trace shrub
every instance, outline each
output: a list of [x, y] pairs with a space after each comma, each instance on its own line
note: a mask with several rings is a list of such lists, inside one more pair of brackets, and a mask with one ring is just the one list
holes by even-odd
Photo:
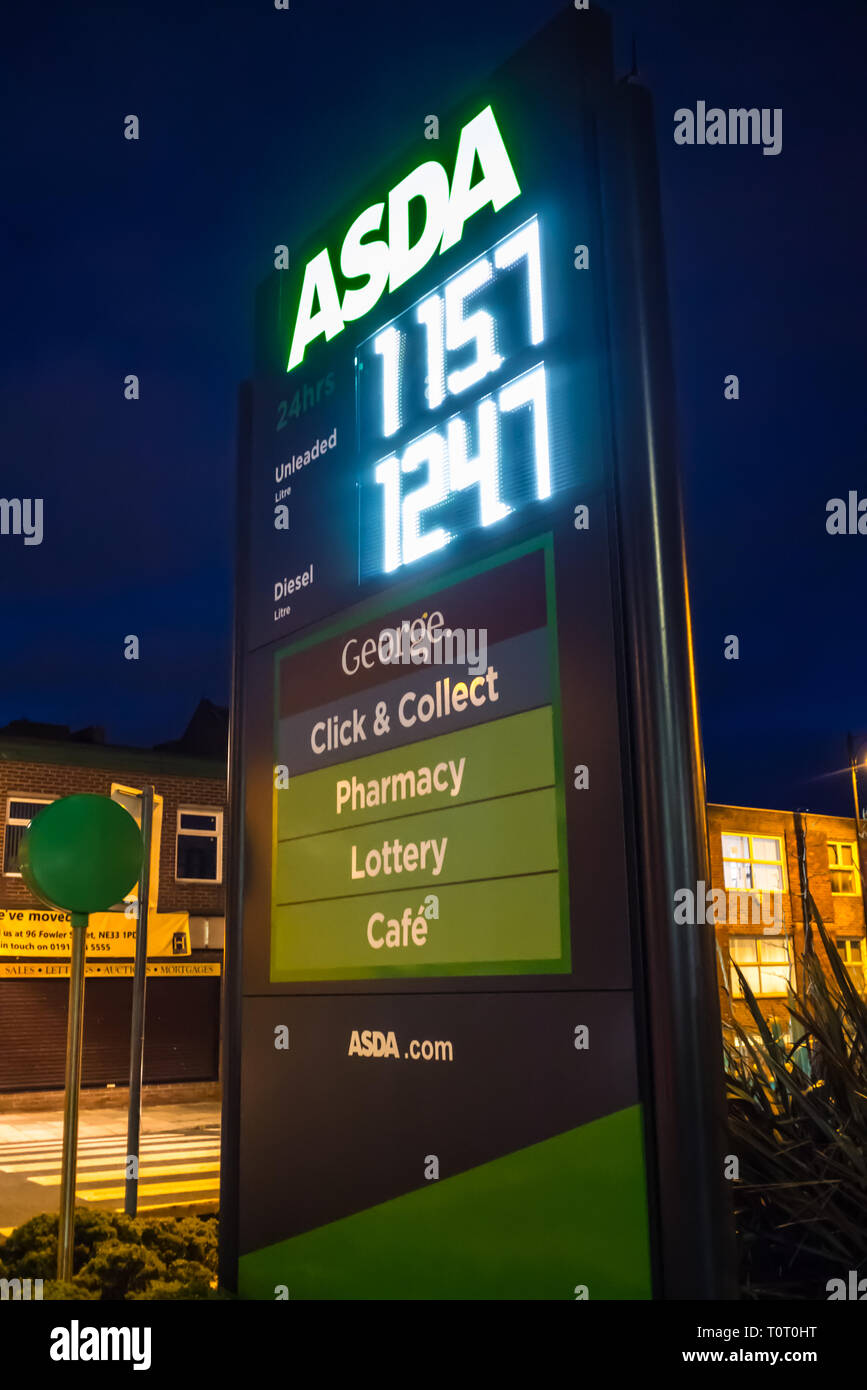
[[31, 1277], [44, 1279], [43, 1297], [50, 1300], [81, 1299], [117, 1300], [150, 1298], [195, 1299], [227, 1296], [214, 1291], [217, 1262], [217, 1217], [130, 1218], [123, 1214], [76, 1208], [72, 1282], [56, 1281], [58, 1214], [40, 1214], [14, 1230], [0, 1248], [0, 1277]]
[[773, 1035], [743, 975], [738, 971], [757, 1037], [735, 1023], [726, 1042], [726, 1076], [733, 1151], [740, 1159], [740, 1180], [733, 1184], [742, 1291], [748, 1297], [825, 1299], [827, 1282], [867, 1265], [867, 1003], [858, 993], [811, 900], [811, 913], [828, 958], [831, 976], [827, 976], [815, 951], [809, 946], [803, 957], [805, 986], [800, 995], [790, 991], [789, 1010], [803, 1034], [791, 1046]]
[[100, 1300], [100, 1294], [99, 1289], [88, 1289], [75, 1282], [64, 1282], [56, 1280], [44, 1281], [42, 1297], [44, 1301], [65, 1301]]

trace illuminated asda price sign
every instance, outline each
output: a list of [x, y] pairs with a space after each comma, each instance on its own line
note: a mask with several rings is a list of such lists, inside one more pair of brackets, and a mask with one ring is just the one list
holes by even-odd
[[544, 307], [538, 218], [533, 217], [361, 345], [356, 362], [362, 456], [382, 454], [369, 468], [362, 464], [362, 574], [395, 570], [441, 549], [472, 526], [492, 526], [529, 499], [546, 500], [552, 491], [546, 370], [539, 353], [544, 337]]
[[[291, 342], [287, 370], [291, 371], [302, 363], [307, 346], [323, 335], [330, 342], [348, 323], [359, 320], [376, 305], [387, 286], [391, 293], [417, 274], [438, 250], [443, 253], [461, 241], [466, 221], [489, 204], [497, 211], [520, 194], [520, 189], [490, 105], [462, 129], [451, 181], [443, 164], [432, 160], [422, 163], [388, 193], [388, 239], [373, 235], [381, 230], [386, 204], [378, 201], [365, 209], [346, 231], [338, 263], [343, 281], [364, 280], [363, 286], [346, 288], [340, 298], [328, 247], [316, 254], [306, 265]], [[411, 245], [410, 206], [417, 199], [424, 204], [422, 230]], [[482, 176], [473, 182], [476, 161]]]
[[[529, 501], [545, 501], [568, 474], [564, 467], [558, 480], [552, 474], [550, 385], [544, 357], [546, 314], [539, 215], [534, 213], [359, 344], [354, 352], [359, 478], [358, 581], [389, 574], [448, 547], [458, 537], [504, 520]], [[399, 289], [426, 267], [433, 257], [459, 245], [469, 220], [486, 209], [498, 214], [521, 193], [513, 162], [490, 104], [461, 128], [451, 180], [442, 162], [426, 160], [351, 223], [339, 254], [340, 277], [347, 284], [340, 293], [327, 246], [306, 264], [292, 330], [288, 372], [301, 364], [309, 345], [334, 339], [346, 326], [372, 312], [384, 293]], [[378, 235], [387, 209], [387, 240]]]
[[[671, 527], [670, 492], [658, 476], [673, 456], [664, 437], [644, 439], [669, 407], [655, 374], [667, 353], [660, 304], [661, 242], [632, 175], [654, 164], [634, 132], [653, 130], [634, 85], [615, 84], [608, 22], [598, 8], [566, 11], [441, 122], [442, 144], [415, 143], [372, 177], [257, 295], [257, 373], [244, 395], [241, 592], [233, 744], [242, 763], [238, 784], [241, 905], [230, 958], [243, 961], [243, 1002], [234, 1003], [241, 1078], [227, 1074], [227, 1115], [241, 1115], [237, 1204], [224, 1192], [222, 1234], [237, 1231], [240, 1291], [247, 1297], [337, 1298], [647, 1298], [652, 1291], [645, 1107], [657, 1102], [637, 1059], [659, 1067], [658, 1095], [683, 1097], [691, 1081], [673, 1044], [700, 1031], [662, 1026], [651, 1040], [635, 986], [655, 1012], [670, 991], [660, 963], [695, 954], [669, 942], [655, 913], [674, 882], [700, 878], [693, 864], [675, 864], [694, 778], [662, 802], [660, 783], [690, 766], [691, 734], [671, 748], [646, 709], [637, 720], [629, 691], [649, 702], [657, 672], [665, 672], [664, 729], [690, 704], [677, 621], [681, 547], [651, 561], [635, 542], [652, 514], [661, 546]], [[680, 1200], [691, 1171], [679, 1148], [690, 1123], [666, 1121], [675, 1142], [655, 1165]], [[643, 596], [651, 611], [640, 633], [626, 633], [626, 592], [637, 625]], [[655, 865], [653, 894], [645, 905], [637, 865]], [[680, 1280], [693, 1297], [703, 1251]], [[575, 243], [589, 245], [591, 271], [577, 267]], [[395, 644], [385, 635], [406, 632], [431, 640]], [[636, 980], [634, 962], [650, 962], [652, 980]], [[692, 1232], [692, 1206], [670, 1228]], [[638, 785], [641, 766], [656, 769], [652, 785]]]

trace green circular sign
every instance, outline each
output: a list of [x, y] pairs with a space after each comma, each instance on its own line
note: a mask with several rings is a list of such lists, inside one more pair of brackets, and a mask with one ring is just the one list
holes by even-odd
[[51, 906], [76, 914], [106, 911], [123, 899], [140, 877], [142, 856], [142, 839], [138, 824], [123, 807], [104, 795], [77, 794], [54, 801], [33, 820], [23, 836], [19, 858], [22, 876], [31, 892]]

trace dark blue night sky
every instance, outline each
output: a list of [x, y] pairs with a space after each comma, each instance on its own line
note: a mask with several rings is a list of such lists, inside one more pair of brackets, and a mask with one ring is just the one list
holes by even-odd
[[[543, 0], [440, 0], [434, 8], [382, 0], [343, 6], [292, 0], [288, 14], [270, 4], [143, 3], [21, 6], [5, 21], [2, 93], [3, 167], [2, 495], [46, 499], [43, 545], [0, 537], [4, 632], [0, 724], [19, 717], [74, 725], [103, 724], [111, 742], [152, 744], [178, 735], [201, 695], [228, 702], [236, 391], [251, 365], [253, 289], [269, 270], [275, 243], [296, 244], [388, 156], [410, 142], [428, 112], [443, 112], [561, 7]], [[826, 535], [825, 501], [867, 487], [865, 468], [863, 90], [867, 27], [860, 0], [820, 7], [802, 0], [739, 0], [710, 4], [613, 0], [619, 71], [627, 72], [634, 30], [641, 77], [655, 95], [671, 294], [689, 553], [709, 798], [738, 804], [850, 812], [845, 731], [867, 731], [867, 656], [860, 616], [867, 579], [867, 537]], [[766, 158], [758, 147], [681, 148], [673, 142], [674, 110], [697, 104], [783, 108], [783, 153]], [[141, 401], [123, 401], [123, 376], [141, 376]], [[141, 140], [123, 140], [125, 114], [141, 116]], [[739, 374], [741, 401], [722, 399], [726, 373]], [[123, 638], [140, 635], [141, 660], [123, 660]], [[724, 636], [740, 636], [740, 661], [723, 660]]]

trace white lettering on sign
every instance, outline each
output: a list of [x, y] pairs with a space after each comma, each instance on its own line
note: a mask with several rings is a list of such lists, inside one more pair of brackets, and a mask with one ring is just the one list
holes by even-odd
[[432, 767], [405, 770], [366, 780], [360, 780], [354, 775], [349, 779], [339, 778], [336, 783], [336, 814], [340, 815], [346, 807], [353, 813], [395, 802], [447, 792], [453, 799], [460, 794], [467, 757], [462, 757], [458, 763], [452, 760], [439, 762]]
[[350, 865], [350, 875], [352, 879], [379, 877], [380, 873], [387, 875], [428, 870], [435, 877], [442, 872], [449, 837], [443, 837], [439, 840], [429, 839], [405, 844], [396, 838], [392, 841], [384, 841], [380, 848], [372, 848], [366, 854], [362, 863], [359, 859], [358, 848], [354, 843], [351, 848]]

